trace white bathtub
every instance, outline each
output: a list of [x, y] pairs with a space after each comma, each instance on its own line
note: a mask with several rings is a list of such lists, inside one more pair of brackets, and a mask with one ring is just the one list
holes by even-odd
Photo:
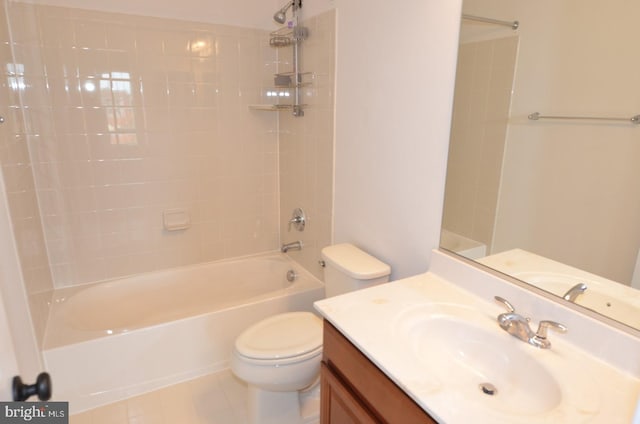
[[[256, 321], [272, 314], [295, 310], [313, 310], [312, 303], [324, 297], [324, 285], [298, 264], [278, 252], [156, 272], [113, 281], [56, 291], [45, 336], [43, 353], [46, 369], [52, 375], [54, 400], [69, 401], [71, 413], [78, 412], [181, 381], [227, 368], [233, 342], [241, 331]], [[293, 284], [287, 281], [286, 272], [293, 269], [298, 275]]]
[[440, 246], [453, 252], [471, 259], [478, 259], [486, 256], [487, 246], [483, 243], [463, 236], [443, 228], [441, 234]]

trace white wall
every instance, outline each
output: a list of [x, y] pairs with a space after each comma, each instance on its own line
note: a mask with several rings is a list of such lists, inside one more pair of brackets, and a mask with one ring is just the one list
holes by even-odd
[[386, 1], [336, 0], [337, 20], [336, 156], [334, 242], [350, 241], [392, 265], [392, 278], [399, 278], [425, 271], [429, 265], [431, 250], [439, 245], [439, 239], [459, 27], [461, 1], [409, 0], [397, 5]]

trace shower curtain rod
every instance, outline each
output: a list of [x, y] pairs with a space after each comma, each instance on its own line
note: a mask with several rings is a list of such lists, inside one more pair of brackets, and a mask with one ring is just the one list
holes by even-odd
[[476, 21], [493, 24], [507, 26], [516, 31], [519, 27], [519, 21], [507, 21], [499, 20], [471, 15], [463, 14], [462, 17], [463, 19]]

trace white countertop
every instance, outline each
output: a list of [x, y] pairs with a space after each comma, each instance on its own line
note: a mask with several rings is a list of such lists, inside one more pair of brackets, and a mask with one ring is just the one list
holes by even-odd
[[[538, 349], [510, 336], [498, 326], [495, 317], [505, 311], [503, 307], [468, 292], [432, 273], [425, 273], [417, 276], [319, 301], [314, 304], [319, 313], [337, 328], [388, 376], [438, 422], [450, 424], [485, 423], [616, 423], [640, 423], [640, 418], [634, 416], [640, 393], [640, 379], [595, 357], [562, 339], [563, 335], [550, 332], [551, 349]], [[477, 310], [481, 319], [474, 323], [497, 337], [504, 337], [506, 342], [516, 344], [517, 349], [547, 369], [554, 378], [561, 383], [562, 401], [558, 406], [542, 412], [529, 411], [524, 413], [505, 412], [499, 395], [493, 398], [494, 406], [487, 408], [487, 396], [474, 386], [473, 391], [461, 390], [458, 383], [435, 377], [424, 374], [424, 364], [419, 364], [405, 335], [400, 334], [400, 320], [412, 311], [433, 305], [455, 305]], [[568, 331], [581, 331], [571, 327]], [[584, 337], [590, 337], [587, 330]]]

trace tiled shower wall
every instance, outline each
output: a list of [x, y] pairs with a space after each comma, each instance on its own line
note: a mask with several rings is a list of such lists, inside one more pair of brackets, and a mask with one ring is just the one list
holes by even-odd
[[[323, 272], [319, 262], [322, 248], [331, 244], [333, 215], [334, 111], [335, 59], [335, 12], [333, 10], [303, 21], [303, 25], [309, 28], [309, 38], [301, 43], [301, 53], [300, 67], [302, 72], [311, 72], [311, 75], [303, 77], [303, 82], [310, 82], [309, 86], [303, 88], [302, 102], [306, 104], [304, 117], [297, 118], [288, 113], [280, 112], [280, 178], [281, 236], [282, 242], [302, 241], [304, 248], [300, 251], [291, 251], [289, 254], [317, 277], [322, 278]], [[288, 221], [291, 217], [292, 210], [300, 206], [308, 216], [308, 222], [304, 232], [298, 232], [293, 228], [288, 232]], [[286, 68], [291, 66], [286, 49], [281, 56], [281, 66]]]
[[[54, 285], [61, 287], [176, 266], [272, 250], [278, 247], [278, 159], [276, 114], [250, 111], [246, 105], [259, 102], [265, 87], [270, 86], [276, 66], [276, 52], [268, 44], [268, 32], [261, 30], [62, 8], [11, 3], [10, 20], [16, 46], [15, 63], [5, 70], [13, 84], [9, 99], [15, 112], [11, 118], [26, 128], [37, 191]], [[163, 211], [177, 209], [189, 211], [191, 228], [172, 232], [163, 229]], [[33, 197], [25, 197], [22, 208], [35, 208]], [[26, 185], [28, 170], [15, 169], [11, 172], [24, 172]]]
[[517, 36], [460, 44], [454, 104], [443, 219], [443, 227], [458, 234], [484, 243], [490, 251], [492, 246], [510, 106], [518, 41]]

